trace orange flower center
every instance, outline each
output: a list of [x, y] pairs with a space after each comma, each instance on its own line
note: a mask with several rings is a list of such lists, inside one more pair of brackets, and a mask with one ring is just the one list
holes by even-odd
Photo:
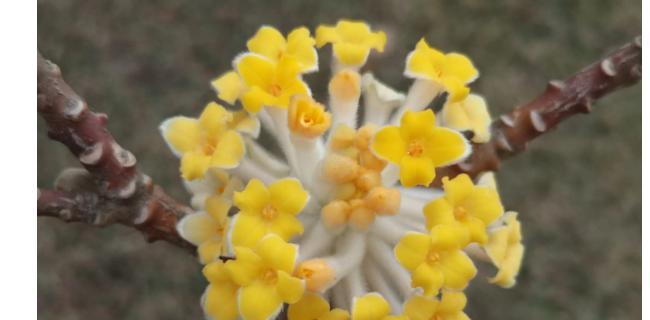
[[217, 143], [218, 143], [217, 139], [213, 138], [207, 138], [205, 142], [202, 147], [203, 150], [202, 150], [205, 155], [212, 155], [214, 152], [216, 148]]
[[277, 272], [274, 270], [269, 268], [269, 269], [264, 270], [262, 273], [262, 280], [267, 283], [271, 284], [275, 284], [273, 283], [277, 282]]
[[458, 206], [454, 208], [454, 212], [453, 212], [456, 219], [457, 220], [462, 220], [466, 218], [467, 216], [467, 210], [462, 206]]
[[270, 94], [276, 97], [280, 96], [282, 92], [282, 88], [278, 85], [277, 84], [273, 84], [269, 86], [269, 90], [268, 90]]
[[268, 220], [271, 220], [277, 217], [278, 213], [277, 209], [272, 205], [270, 204], [266, 206], [265, 206], [262, 211], [262, 217]]
[[300, 122], [303, 127], [309, 127], [315, 124], [315, 120], [312, 116], [308, 115], [303, 115]]
[[440, 255], [437, 251], [431, 250], [427, 255], [427, 261], [431, 263], [435, 263], [439, 261], [440, 259]]
[[443, 320], [443, 317], [442, 316], [438, 314], [434, 314], [429, 320]]
[[424, 147], [420, 141], [411, 141], [407, 149], [408, 156], [417, 157], [421, 156], [424, 151]]
[[225, 185], [224, 185], [217, 187], [215, 190], [216, 193], [219, 194], [223, 194], [223, 193], [225, 190]]

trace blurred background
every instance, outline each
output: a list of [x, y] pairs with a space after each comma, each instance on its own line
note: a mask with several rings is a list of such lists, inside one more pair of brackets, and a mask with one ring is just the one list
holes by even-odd
[[[208, 81], [230, 68], [231, 59], [245, 48], [245, 43], [261, 24], [270, 24], [285, 32], [303, 24], [313, 31], [319, 23], [333, 24], [340, 18], [364, 19], [389, 35], [385, 53], [372, 55], [367, 67], [386, 83], [405, 91], [411, 82], [401, 76], [406, 55], [421, 36], [443, 51], [460, 51], [470, 56], [481, 73], [472, 90], [485, 96], [494, 116], [536, 97], [548, 80], [566, 77], [641, 33], [641, 0], [457, 1], [242, 1], [194, 0], [128, 1], [38, 0], [38, 48], [45, 56], [59, 64], [68, 83], [87, 100], [93, 110], [110, 114], [109, 128], [118, 141], [137, 156], [140, 167], [177, 199], [188, 199], [180, 183], [177, 159], [167, 150], [156, 128], [164, 118], [179, 114], [196, 116], [214, 96]], [[641, 314], [641, 85], [616, 92], [598, 102], [592, 114], [576, 116], [532, 144], [527, 152], [506, 162], [498, 176], [505, 207], [520, 212], [527, 251], [517, 286], [508, 290], [492, 286], [484, 280], [493, 270], [480, 273], [470, 286], [467, 313], [474, 319], [639, 319]], [[40, 217], [38, 221], [38, 314], [41, 319], [202, 319], [199, 298], [205, 286], [199, 263], [182, 251], [164, 243], [147, 244], [139, 233], [118, 225], [100, 229]], [[43, 122], [39, 118], [38, 159], [38, 186], [48, 188], [61, 168], [78, 165], [65, 148], [47, 139]], [[321, 50], [321, 73], [306, 76], [317, 96], [322, 98], [329, 71], [329, 49]]]

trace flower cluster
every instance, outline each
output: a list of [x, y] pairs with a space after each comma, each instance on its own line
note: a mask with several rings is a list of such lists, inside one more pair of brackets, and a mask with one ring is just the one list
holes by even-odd
[[[475, 181], [465, 174], [452, 177], [438, 177], [443, 189], [430, 187], [436, 178], [436, 169], [464, 161], [472, 152], [472, 145], [490, 141], [490, 118], [484, 98], [470, 92], [468, 85], [479, 76], [471, 61], [460, 53], [442, 53], [421, 39], [406, 58], [404, 75], [414, 80], [406, 95], [377, 80], [371, 73], [359, 73], [373, 51], [383, 52], [387, 36], [362, 22], [343, 20], [333, 26], [319, 25], [313, 37], [306, 27], [295, 28], [285, 36], [275, 28], [263, 25], [246, 44], [249, 50], [234, 57], [232, 69], [211, 81], [219, 99], [228, 107], [210, 101], [197, 119], [178, 116], [167, 120], [160, 126], [163, 138], [180, 160], [180, 173], [190, 193], [195, 212], [184, 217], [177, 225], [179, 235], [196, 246], [208, 284], [201, 302], [207, 318], [225, 320], [240, 318], [248, 320], [274, 319], [285, 307], [288, 320], [468, 319], [464, 311], [467, 299], [463, 291], [478, 272], [474, 261], [491, 262], [498, 273], [488, 281], [505, 288], [514, 285], [524, 252], [517, 213], [504, 211], [493, 174], [488, 172]], [[301, 75], [319, 70], [317, 48], [332, 44], [332, 75], [327, 88], [329, 98], [326, 106], [315, 100]], [[445, 101], [437, 115], [430, 106], [434, 101]]]

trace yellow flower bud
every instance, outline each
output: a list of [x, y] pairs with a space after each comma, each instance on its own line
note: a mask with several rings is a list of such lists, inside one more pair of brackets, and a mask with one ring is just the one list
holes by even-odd
[[311, 259], [301, 263], [297, 268], [295, 272], [296, 276], [305, 280], [306, 289], [313, 292], [317, 292], [326, 288], [334, 279], [334, 270], [322, 259]]
[[321, 135], [330, 127], [331, 121], [331, 115], [327, 112], [324, 111], [324, 106], [318, 103], [308, 96], [304, 95], [297, 95], [292, 98], [288, 111], [288, 125], [291, 131], [294, 133], [307, 138], [314, 138]]

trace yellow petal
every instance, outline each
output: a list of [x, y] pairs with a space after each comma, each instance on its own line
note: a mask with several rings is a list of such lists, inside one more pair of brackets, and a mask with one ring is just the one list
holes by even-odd
[[423, 288], [425, 296], [432, 296], [436, 295], [443, 284], [445, 279], [441, 271], [436, 267], [434, 267], [428, 263], [422, 263], [413, 271], [412, 276], [412, 287], [419, 287]]
[[336, 308], [328, 312], [324, 315], [318, 318], [318, 320], [346, 320], [350, 319], [350, 315], [348, 311]]
[[448, 100], [450, 102], [457, 102], [461, 101], [466, 98], [470, 91], [468, 87], [456, 77], [443, 77], [441, 81], [442, 85], [445, 89], [449, 95]]
[[235, 247], [234, 250], [236, 259], [232, 260], [228, 260], [225, 264], [225, 268], [233, 282], [241, 286], [247, 286], [252, 284], [258, 277], [263, 267], [262, 260], [252, 249], [244, 247]]
[[472, 261], [464, 252], [458, 250], [456, 251], [449, 252], [442, 257], [440, 263], [440, 268], [444, 276], [444, 286], [451, 289], [460, 290], [464, 289], [472, 278], [476, 275], [477, 270]]
[[275, 208], [284, 213], [296, 215], [305, 207], [309, 199], [309, 194], [305, 190], [299, 180], [294, 178], [284, 178], [273, 183], [268, 187], [271, 197], [271, 202]]
[[233, 246], [242, 246], [250, 248], [254, 248], [257, 244], [259, 240], [263, 238], [268, 232], [268, 228], [264, 220], [260, 216], [251, 214], [239, 213], [233, 218], [230, 233], [230, 240]]
[[260, 240], [257, 245], [255, 251], [267, 265], [271, 266], [276, 270], [283, 271], [290, 274], [293, 273], [294, 265], [297, 257], [298, 251], [297, 245], [285, 242], [282, 238], [274, 234], [269, 234]]
[[436, 127], [424, 142], [424, 154], [432, 160], [436, 167], [444, 166], [458, 162], [462, 160], [470, 154], [471, 148], [469, 143], [462, 134], [454, 130], [440, 127]]
[[515, 285], [516, 281], [516, 277], [518, 274], [520, 269], [521, 263], [524, 253], [524, 246], [519, 243], [510, 248], [509, 254], [506, 258], [502, 263], [500, 268], [495, 276], [489, 279], [490, 283], [496, 284], [504, 288], [509, 288]]
[[397, 164], [399, 163], [406, 152], [406, 146], [400, 134], [400, 129], [395, 126], [387, 126], [378, 131], [373, 138], [371, 147], [374, 153], [379, 157], [390, 162]]
[[466, 130], [471, 130], [474, 134], [471, 141], [478, 143], [484, 143], [490, 140], [491, 136], [490, 128], [491, 118], [484, 99], [478, 95], [470, 94], [463, 101], [456, 103], [449, 103], [445, 105], [442, 111], [442, 117], [445, 126], [461, 131]]
[[206, 106], [200, 116], [199, 121], [201, 128], [208, 137], [213, 137], [218, 138], [226, 129], [226, 123], [232, 120], [232, 114], [223, 107], [215, 102], [209, 102]]
[[286, 43], [282, 34], [276, 29], [270, 26], [262, 26], [252, 38], [247, 42], [247, 46], [250, 51], [264, 56], [274, 61], [279, 59], [286, 49]]
[[231, 207], [231, 202], [225, 198], [217, 195], [212, 195], [206, 199], [205, 204], [205, 209], [215, 222], [222, 225], [226, 222], [228, 217], [228, 213]]
[[233, 114], [233, 120], [230, 126], [233, 129], [238, 132], [244, 133], [253, 138], [257, 138], [259, 135], [261, 129], [259, 120], [255, 117], [251, 116], [245, 111], [238, 111]]
[[444, 291], [441, 298], [440, 302], [438, 306], [438, 312], [442, 314], [452, 314], [460, 312], [464, 309], [467, 303], [467, 298], [463, 292]]
[[405, 112], [400, 121], [400, 131], [402, 138], [406, 141], [411, 141], [417, 139], [426, 139], [432, 134], [435, 127], [435, 116], [431, 109], [426, 109], [426, 110], [417, 112], [407, 111]]
[[449, 200], [451, 204], [455, 206], [459, 204], [467, 197], [471, 194], [474, 188], [474, 185], [470, 177], [466, 174], [461, 174], [451, 179], [445, 176], [442, 180], [443, 187], [445, 192], [445, 197]]
[[198, 120], [184, 117], [175, 117], [167, 120], [160, 127], [163, 137], [174, 153], [180, 156], [184, 153], [195, 150], [199, 145], [201, 134], [200, 128]]
[[484, 244], [488, 241], [488, 236], [486, 230], [486, 226], [484, 222], [476, 217], [470, 216], [459, 223], [463, 224], [468, 231], [472, 242], [476, 242], [480, 244]]
[[447, 224], [455, 222], [455, 218], [453, 212], [454, 208], [447, 200], [444, 196], [439, 198], [429, 203], [424, 207], [423, 211], [426, 221], [427, 230], [431, 230], [434, 226], [442, 224]]
[[218, 98], [232, 105], [239, 98], [243, 91], [245, 87], [240, 77], [237, 73], [233, 71], [229, 71], [219, 77], [211, 82], [212, 87], [217, 91]]
[[287, 240], [291, 239], [293, 236], [301, 234], [304, 232], [304, 228], [300, 220], [293, 215], [284, 213], [280, 213], [268, 226], [268, 230], [273, 233], [279, 235], [282, 239]]
[[323, 46], [328, 43], [338, 42], [340, 39], [335, 27], [325, 26], [322, 25], [317, 27], [315, 35], [316, 45], [319, 49]]
[[431, 244], [431, 239], [429, 235], [415, 232], [407, 232], [400, 240], [398, 244], [395, 246], [394, 253], [396, 258], [400, 264], [410, 271], [414, 271], [419, 265], [423, 263], [430, 248]]
[[276, 285], [277, 292], [284, 302], [291, 304], [298, 302], [303, 295], [305, 291], [305, 281], [301, 279], [294, 277], [287, 273], [283, 271], [278, 271], [278, 281]]
[[287, 36], [287, 53], [300, 62], [302, 72], [318, 71], [318, 60], [317, 53], [314, 47], [315, 41], [311, 36], [309, 30], [304, 27], [293, 29]]
[[180, 169], [182, 177], [186, 180], [192, 180], [203, 177], [210, 164], [211, 157], [204, 154], [201, 152], [194, 151], [185, 153], [181, 159], [181, 164]]
[[431, 320], [436, 313], [439, 303], [438, 299], [418, 295], [414, 295], [405, 302], [404, 309], [404, 314], [409, 317], [410, 320]]
[[390, 313], [390, 307], [387, 301], [379, 294], [374, 292], [365, 295], [361, 297], [355, 297], [354, 300], [352, 310], [352, 320], [380, 320], [386, 316]]
[[458, 78], [461, 82], [465, 84], [470, 82], [474, 80], [478, 77], [478, 70], [476, 70], [471, 61], [465, 56], [461, 54], [455, 53], [450, 53], [445, 55], [444, 62], [441, 66], [441, 73]]
[[213, 284], [208, 286], [205, 293], [205, 297], [203, 301], [203, 308], [206, 314], [215, 319], [222, 320], [234, 320], [238, 318], [237, 297], [237, 293], [238, 287], [231, 284], [223, 283]]
[[243, 106], [246, 111], [250, 113], [254, 114], [260, 111], [262, 107], [275, 105], [277, 100], [275, 97], [263, 90], [258, 87], [253, 87], [243, 93], [241, 100]]
[[234, 203], [240, 210], [253, 213], [259, 213], [270, 202], [271, 194], [264, 184], [259, 179], [251, 179], [248, 183], [243, 191], [234, 193], [233, 199]]
[[238, 300], [239, 304], [239, 312], [244, 320], [265, 320], [274, 318], [281, 310], [283, 305], [281, 299], [273, 286], [262, 282], [256, 282], [239, 290]]
[[203, 212], [197, 213], [187, 215], [179, 222], [177, 228], [181, 237], [195, 245], [199, 245], [204, 242], [216, 236], [217, 225], [213, 218]]
[[250, 87], [256, 87], [265, 88], [272, 83], [275, 72], [275, 67], [274, 62], [262, 56], [251, 53], [246, 53], [236, 58], [235, 63], [238, 72], [245, 83]]
[[288, 320], [311, 320], [318, 319], [322, 316], [328, 313], [330, 307], [326, 300], [320, 296], [314, 293], [306, 292], [303, 296], [299, 301], [295, 303], [290, 305], [288, 309]]
[[468, 232], [462, 224], [455, 222], [448, 224], [438, 225], [432, 228], [431, 233], [432, 246], [436, 248], [436, 250], [448, 250], [455, 249], [455, 250], [463, 248], [470, 242], [470, 236]]
[[223, 250], [223, 246], [222, 239], [212, 239], [214, 240], [209, 240], [200, 244], [197, 250], [201, 264], [206, 264], [218, 260]]
[[369, 53], [370, 48], [366, 46], [358, 44], [352, 43], [347, 43], [343, 42], [341, 43], [337, 43], [333, 45], [334, 54], [337, 59], [342, 63], [346, 65], [355, 66], [363, 65], [366, 61]]
[[404, 156], [401, 160], [400, 165], [400, 183], [406, 187], [412, 187], [418, 185], [428, 186], [432, 182], [435, 177], [435, 166], [431, 159], [423, 157]]
[[224, 169], [230, 169], [238, 166], [245, 153], [245, 145], [241, 135], [233, 130], [227, 130], [219, 140], [210, 162], [211, 166]]
[[215, 283], [219, 284], [227, 282], [232, 282], [232, 281], [223, 261], [218, 260], [208, 264], [203, 268], [202, 273], [207, 279], [210, 283]]
[[486, 187], [475, 187], [469, 195], [463, 200], [462, 204], [468, 211], [472, 215], [482, 220], [487, 226], [494, 221], [503, 213], [504, 209], [500, 201], [498, 194], [494, 189]]

